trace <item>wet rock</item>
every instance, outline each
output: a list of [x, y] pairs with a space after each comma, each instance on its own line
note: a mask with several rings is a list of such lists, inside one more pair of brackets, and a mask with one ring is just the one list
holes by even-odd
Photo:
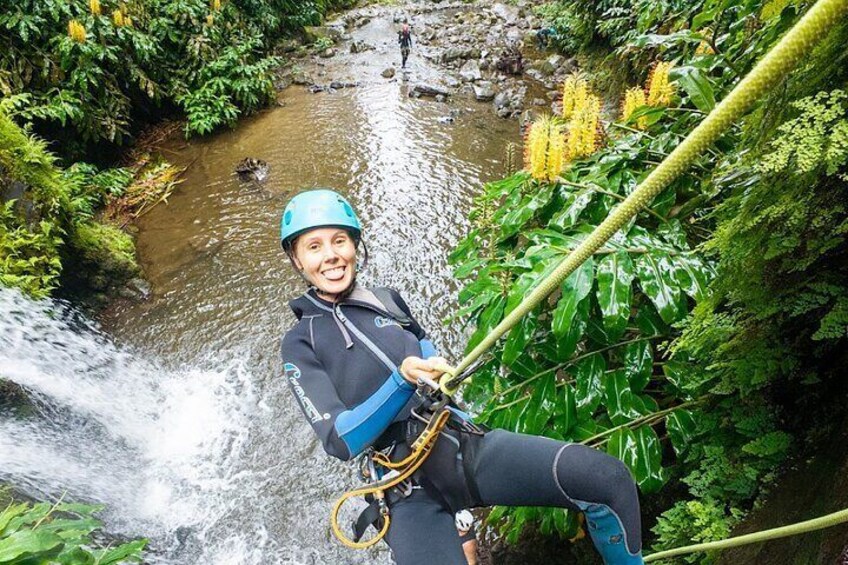
[[524, 74], [527, 76], [539, 82], [544, 82], [545, 78], [541, 71], [535, 68], [525, 69]]
[[482, 81], [473, 85], [473, 89], [476, 100], [486, 102], [493, 100], [496, 94], [493, 86], [491, 82]]
[[353, 27], [358, 28], [362, 27], [366, 25], [371, 22], [371, 17], [367, 16], [362, 16], [357, 19], [353, 22]]
[[249, 157], [241, 160], [236, 166], [235, 171], [238, 175], [240, 180], [244, 181], [253, 180], [261, 182], [266, 179], [270, 170], [270, 166], [263, 160]]
[[547, 96], [549, 100], [554, 101], [563, 99], [562, 98], [562, 92], [558, 90], [551, 90], [547, 92], [546, 93], [546, 97]]
[[375, 47], [363, 41], [353, 41], [350, 46], [350, 53], [361, 53], [375, 49]]
[[301, 42], [295, 38], [290, 38], [288, 39], [284, 39], [279, 41], [277, 45], [277, 49], [284, 54], [291, 53], [295, 52], [301, 46]]
[[547, 104], [547, 103], [544, 99], [538, 98], [534, 98], [532, 102], [533, 106], [543, 106]]
[[438, 118], [438, 122], [444, 124], [454, 123], [455, 119], [453, 116], [443, 116]]
[[447, 63], [458, 60], [462, 60], [479, 57], [479, 51], [471, 47], [459, 46], [453, 46], [444, 51], [441, 58], [443, 63]]
[[331, 40], [334, 42], [340, 40], [344, 32], [336, 26], [305, 26], [303, 29], [304, 36], [307, 43], [314, 43], [321, 39], [326, 38]]
[[445, 84], [449, 87], [452, 88], [456, 88], [460, 86], [461, 85], [461, 81], [455, 77], [451, 75], [447, 75], [444, 79]]
[[482, 79], [482, 73], [476, 60], [468, 60], [462, 67], [459, 72], [463, 80], [469, 82], [473, 82]]
[[430, 85], [422, 84], [414, 86], [409, 96], [414, 96], [418, 97], [423, 96], [435, 97], [441, 95], [445, 97], [449, 97], [450, 93], [443, 89]]
[[308, 89], [310, 93], [314, 94], [318, 93], [323, 92], [325, 91], [325, 87], [321, 85], [314, 84], [308, 87]]
[[392, 78], [395, 76], [396, 70], [392, 67], [388, 67], [381, 72], [381, 76], [388, 79]]
[[559, 70], [561, 66], [565, 63], [566, 59], [561, 55], [555, 54], [551, 56], [545, 61], [555, 70]]
[[504, 20], [507, 25], [512, 25], [516, 24], [520, 16], [519, 8], [517, 7], [501, 3], [497, 3], [491, 7], [491, 11], [501, 19]]
[[299, 70], [292, 73], [292, 83], [298, 85], [309, 86], [314, 84], [314, 80], [309, 75], [302, 71]]
[[358, 82], [350, 82], [334, 81], [330, 83], [329, 87], [333, 89], [337, 89], [352, 88], [360, 86]]
[[330, 58], [334, 57], [337, 53], [337, 50], [334, 48], [327, 48], [319, 53], [320, 58]]
[[501, 72], [511, 75], [520, 75], [524, 68], [524, 61], [522, 53], [517, 46], [510, 46], [502, 51], [495, 64], [495, 68]]
[[435, 101], [438, 102], [446, 102], [447, 98], [446, 96], [442, 94], [439, 94], [435, 96]]
[[149, 299], [152, 295], [152, 291], [150, 283], [141, 278], [136, 277], [132, 279], [123, 287], [118, 292], [119, 296], [127, 299], [140, 301]]

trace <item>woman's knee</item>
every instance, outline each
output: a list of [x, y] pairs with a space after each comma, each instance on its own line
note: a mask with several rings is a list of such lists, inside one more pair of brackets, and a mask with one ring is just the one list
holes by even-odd
[[556, 477], [565, 494], [576, 503], [583, 502], [606, 504], [614, 507], [637, 496], [634, 480], [627, 466], [618, 459], [600, 451], [582, 445], [572, 444], [563, 447], [556, 463]]

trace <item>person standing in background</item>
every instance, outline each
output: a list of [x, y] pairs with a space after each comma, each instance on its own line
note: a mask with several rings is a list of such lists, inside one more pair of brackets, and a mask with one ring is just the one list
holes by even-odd
[[405, 68], [412, 44], [410, 27], [408, 23], [404, 22], [401, 29], [398, 33], [398, 43], [401, 49], [402, 63], [402, 68]]

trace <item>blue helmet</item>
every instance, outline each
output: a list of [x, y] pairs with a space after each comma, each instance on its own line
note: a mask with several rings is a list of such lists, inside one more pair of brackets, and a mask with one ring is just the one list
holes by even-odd
[[283, 213], [281, 221], [281, 242], [284, 248], [288, 247], [296, 237], [312, 229], [320, 227], [339, 227], [347, 229], [352, 232], [354, 239], [358, 240], [361, 234], [361, 225], [350, 203], [342, 196], [333, 190], [325, 189], [317, 189], [300, 193], [290, 200]]

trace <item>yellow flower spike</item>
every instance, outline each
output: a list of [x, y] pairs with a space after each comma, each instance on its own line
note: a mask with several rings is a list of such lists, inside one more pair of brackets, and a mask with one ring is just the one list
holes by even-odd
[[[644, 90], [639, 87], [632, 87], [626, 91], [624, 100], [622, 106], [622, 121], [627, 121], [635, 110], [640, 107], [646, 105], [646, 98]], [[647, 126], [647, 117], [643, 116], [637, 119], [636, 126], [639, 129], [645, 129]]]
[[562, 117], [567, 120], [572, 118], [574, 114], [584, 107], [589, 93], [588, 82], [581, 73], [574, 73], [568, 76], [563, 85]]
[[84, 27], [79, 21], [75, 20], [70, 20], [68, 26], [68, 31], [69, 37], [73, 40], [78, 43], [85, 43], [86, 39], [86, 32]]
[[120, 9], [117, 9], [112, 12], [112, 19], [115, 26], [120, 27], [125, 25], [124, 15]]
[[575, 159], [589, 156], [595, 151], [598, 145], [601, 102], [598, 96], [589, 95], [582, 109], [575, 114], [570, 124], [567, 147], [568, 159]]
[[206, 18], [206, 25], [208, 26], [212, 26], [214, 23], [214, 17], [212, 14], [208, 14]]
[[221, 7], [221, 0], [211, 0], [211, 9], [214, 11], [220, 11]]
[[525, 167], [534, 179], [551, 182], [560, 175], [565, 162], [565, 154], [566, 144], [562, 126], [560, 122], [551, 116], [543, 116], [534, 121], [528, 131], [525, 141]]
[[132, 18], [128, 15], [124, 17], [124, 25], [127, 27], [133, 27], [133, 22]]
[[99, 0], [90, 0], [89, 3], [90, 10], [94, 16], [100, 16], [102, 12], [101, 5]]
[[669, 73], [672, 68], [672, 64], [665, 62], [658, 62], [652, 70], [649, 79], [647, 99], [647, 104], [651, 106], [662, 107], [669, 105], [674, 94], [674, 87], [669, 81]]

